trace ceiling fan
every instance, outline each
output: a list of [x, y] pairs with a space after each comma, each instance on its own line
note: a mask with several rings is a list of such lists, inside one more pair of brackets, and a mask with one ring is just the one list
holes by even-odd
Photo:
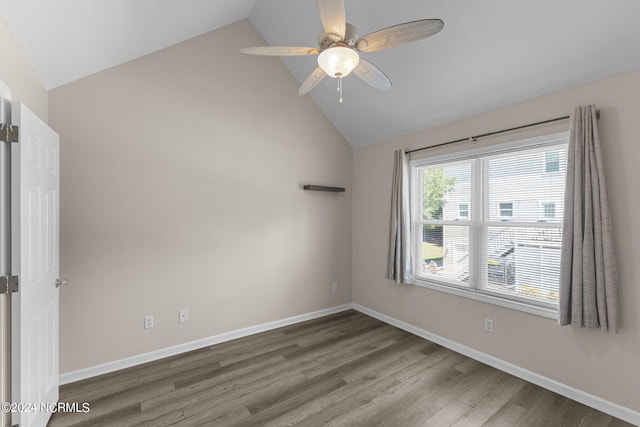
[[295, 56], [318, 55], [318, 66], [308, 77], [298, 91], [298, 95], [305, 95], [318, 85], [327, 75], [338, 79], [339, 102], [343, 103], [342, 92], [342, 79], [352, 72], [366, 82], [377, 89], [386, 90], [391, 87], [391, 81], [383, 72], [371, 63], [360, 57], [359, 52], [365, 53], [378, 51], [423, 39], [438, 33], [445, 26], [441, 19], [424, 19], [400, 24], [379, 30], [358, 38], [356, 27], [346, 22], [344, 0], [316, 0], [323, 28], [318, 37], [318, 48], [308, 47], [293, 47], [275, 46], [255, 47], [240, 49], [243, 54], [273, 56]]

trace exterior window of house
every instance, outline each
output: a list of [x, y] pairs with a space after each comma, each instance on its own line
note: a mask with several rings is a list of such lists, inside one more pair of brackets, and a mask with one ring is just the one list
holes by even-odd
[[469, 204], [465, 203], [458, 205], [458, 217], [461, 218], [468, 218], [469, 216]]
[[505, 218], [509, 218], [513, 217], [513, 202], [502, 202], [500, 203], [499, 204], [499, 216]]
[[558, 172], [560, 169], [560, 152], [546, 152], [545, 155], [545, 172], [547, 173]]
[[543, 203], [543, 215], [544, 219], [554, 219], [556, 216], [556, 206], [555, 202], [551, 202], [547, 203]]
[[[566, 166], [559, 160], [566, 158], [567, 132], [540, 138], [449, 155], [411, 161], [413, 241], [416, 281], [418, 285], [519, 309], [549, 315], [557, 310], [560, 269], [562, 219]], [[550, 157], [556, 159], [557, 173], [547, 174]], [[541, 206], [545, 221], [540, 221]]]

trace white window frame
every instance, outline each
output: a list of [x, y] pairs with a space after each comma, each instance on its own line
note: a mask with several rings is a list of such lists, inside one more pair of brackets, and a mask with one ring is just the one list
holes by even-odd
[[[486, 269], [478, 259], [486, 259], [486, 250], [476, 236], [482, 231], [488, 222], [482, 221], [485, 203], [478, 199], [489, 196], [482, 192], [482, 177], [483, 171], [478, 167], [473, 167], [473, 187], [471, 204], [469, 212], [471, 218], [465, 218], [464, 223], [469, 223], [469, 244], [470, 248], [469, 269], [471, 276], [469, 286], [463, 286], [455, 281], [436, 276], [429, 276], [419, 275], [422, 270], [421, 260], [414, 256], [415, 285], [422, 287], [459, 296], [553, 319], [558, 319], [558, 310], [556, 304], [548, 304], [541, 302], [533, 302], [524, 298], [518, 298], [514, 296], [502, 296], [484, 291], [477, 282], [483, 273], [482, 269]], [[415, 254], [419, 253], [422, 239], [422, 214], [419, 204], [419, 197], [422, 187], [422, 179], [418, 179], [417, 169], [421, 167], [478, 158], [496, 154], [512, 152], [533, 148], [557, 145], [568, 142], [569, 132], [561, 132], [552, 134], [453, 153], [420, 159], [411, 160], [410, 169], [413, 179], [410, 180], [412, 239], [412, 247]], [[542, 223], [535, 226], [546, 226]], [[460, 225], [457, 220], [455, 225]]]

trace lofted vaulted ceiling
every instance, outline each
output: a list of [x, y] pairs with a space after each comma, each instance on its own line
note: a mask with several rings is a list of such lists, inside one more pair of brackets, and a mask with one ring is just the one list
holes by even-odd
[[[352, 75], [344, 79], [344, 104], [338, 104], [336, 92], [337, 81], [327, 77], [309, 95], [353, 147], [375, 143], [484, 111], [640, 67], [638, 44], [640, 40], [640, 3], [636, 0], [540, 0], [536, 1], [492, 0], [345, 0], [347, 20], [358, 28], [360, 35], [402, 22], [426, 18], [439, 18], [445, 21], [445, 28], [433, 37], [392, 49], [362, 55], [387, 74], [394, 85], [389, 91], [377, 91]], [[48, 88], [55, 87], [248, 17], [270, 45], [316, 46], [321, 26], [315, 0], [0, 0], [0, 12]], [[283, 57], [284, 64], [301, 84], [317, 65], [316, 57]], [[257, 68], [265, 58], [253, 57]]]

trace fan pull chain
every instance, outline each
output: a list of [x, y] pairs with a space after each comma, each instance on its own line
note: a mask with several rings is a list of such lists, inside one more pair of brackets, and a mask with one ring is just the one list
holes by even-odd
[[339, 94], [339, 103], [343, 103], [343, 91], [342, 78], [342, 74], [338, 73], [337, 75], [338, 79], [338, 88], [337, 90]]

